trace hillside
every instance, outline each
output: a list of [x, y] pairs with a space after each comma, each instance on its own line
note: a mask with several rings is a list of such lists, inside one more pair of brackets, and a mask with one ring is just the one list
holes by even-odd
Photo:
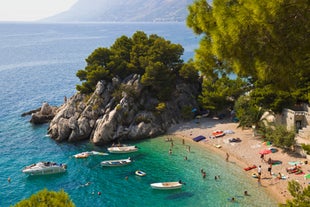
[[128, 1], [122, 0], [79, 0], [72, 8], [67, 11], [51, 17], [42, 20], [42, 21], [57, 22], [172, 22], [180, 22], [185, 21], [188, 14], [187, 6], [193, 2], [193, 0], [132, 0]]

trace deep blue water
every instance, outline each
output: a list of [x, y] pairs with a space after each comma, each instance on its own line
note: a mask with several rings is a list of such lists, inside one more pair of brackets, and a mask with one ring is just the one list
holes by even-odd
[[[95, 150], [105, 152], [106, 146], [98, 147], [86, 142], [74, 144], [58, 143], [46, 136], [48, 125], [34, 126], [29, 123], [30, 117], [21, 117], [21, 113], [40, 107], [45, 100], [52, 105], [59, 105], [63, 103], [64, 96], [71, 97], [75, 92], [75, 85], [79, 82], [75, 75], [78, 70], [85, 67], [85, 58], [95, 49], [99, 47], [108, 47], [119, 37], [123, 35], [131, 36], [136, 30], [141, 30], [149, 34], [157, 34], [175, 43], [180, 43], [185, 49], [183, 59], [187, 60], [193, 56], [195, 50], [198, 46], [199, 37], [194, 36], [191, 30], [181, 23], [127, 24], [123, 23], [85, 24], [35, 24], [19, 23], [11, 24], [1, 23], [0, 28], [0, 165], [0, 207], [6, 207], [12, 205], [36, 192], [45, 188], [56, 190], [64, 189], [78, 207], [161, 206], [195, 207], [202, 206], [276, 206], [275, 202], [262, 188], [258, 188], [255, 182], [233, 163], [226, 163], [222, 158], [212, 154], [193, 143], [190, 154], [185, 150], [184, 146], [176, 141], [173, 150], [173, 154], [169, 157], [168, 150], [170, 146], [162, 137], [131, 143], [139, 146], [140, 150], [130, 156], [135, 160], [131, 165], [117, 168], [104, 168], [100, 166], [100, 161], [107, 159], [127, 158], [127, 155], [94, 156], [87, 159], [76, 159], [71, 156], [82, 151]], [[42, 160], [66, 163], [68, 167], [68, 172], [64, 174], [39, 177], [28, 177], [20, 171], [25, 166]], [[165, 191], [157, 191], [150, 188], [149, 184], [153, 182], [168, 181], [180, 179], [187, 183], [181, 190]], [[134, 173], [139, 168], [148, 174], [144, 177], [137, 177]], [[207, 179], [203, 180], [200, 173], [200, 168], [207, 169]], [[246, 188], [252, 195], [246, 198], [241, 195]], [[233, 196], [237, 198], [237, 203], [230, 203], [226, 199]], [[221, 180], [215, 181], [213, 175], [221, 175]], [[7, 177], [11, 177], [11, 183], [7, 182]], [[88, 182], [92, 183], [88, 186], [82, 186]], [[189, 160], [184, 161], [185, 154]]]

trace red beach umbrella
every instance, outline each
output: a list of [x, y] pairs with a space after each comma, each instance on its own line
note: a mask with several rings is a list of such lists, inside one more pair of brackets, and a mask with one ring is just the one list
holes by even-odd
[[260, 150], [259, 154], [265, 154], [263, 155], [268, 154], [273, 152], [269, 149], [265, 149], [261, 151]]

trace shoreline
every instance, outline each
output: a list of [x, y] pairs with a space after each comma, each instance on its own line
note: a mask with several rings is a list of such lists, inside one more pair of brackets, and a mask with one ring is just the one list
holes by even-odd
[[[283, 163], [272, 166], [272, 172], [275, 175], [271, 175], [267, 170], [269, 166], [268, 163], [261, 160], [259, 152], [264, 149], [272, 147], [263, 144], [263, 140], [253, 135], [252, 129], [245, 129], [237, 128], [238, 123], [229, 122], [228, 119], [219, 120], [210, 118], [201, 118], [201, 119], [175, 125], [169, 129], [166, 135], [173, 135], [179, 139], [183, 139], [187, 145], [194, 142], [219, 155], [226, 159], [226, 153], [228, 153], [230, 162], [235, 162], [237, 166], [243, 169], [247, 167], [255, 165], [257, 166], [261, 165], [262, 169], [261, 186], [266, 189], [278, 203], [286, 203], [286, 199], [293, 199], [287, 188], [288, 186], [288, 181], [293, 180], [297, 181], [305, 187], [309, 181], [305, 180], [304, 174], [297, 175], [293, 174], [288, 174], [285, 169], [293, 166], [288, 164], [288, 162], [304, 162], [306, 158], [295, 157], [284, 152], [281, 149], [271, 146], [279, 151], [265, 155], [265, 160], [271, 159], [280, 161]], [[222, 137], [216, 138], [210, 138], [214, 130], [230, 130], [234, 132], [233, 134], [227, 134]], [[303, 164], [301, 168], [306, 175], [310, 172], [310, 165]], [[193, 141], [192, 138], [196, 137], [202, 135], [207, 138], [198, 142]], [[247, 171], [245, 171], [248, 176], [252, 178], [252, 174], [257, 172], [257, 168]], [[279, 180], [275, 177], [279, 173], [284, 174], [287, 178]], [[228, 142], [232, 138], [240, 138], [242, 142]], [[220, 145], [220, 147], [215, 147]]]

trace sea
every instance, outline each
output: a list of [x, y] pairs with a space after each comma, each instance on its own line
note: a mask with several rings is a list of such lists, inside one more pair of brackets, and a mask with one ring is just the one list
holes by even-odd
[[[197, 36], [183, 23], [76, 23], [72, 24], [24, 23], [0, 23], [0, 167], [0, 207], [6, 207], [11, 206], [22, 200], [43, 189], [58, 191], [63, 189], [70, 197], [77, 207], [135, 207], [139, 206], [154, 207], [210, 207], [239, 206], [268, 207], [277, 206], [277, 202], [242, 169], [234, 163], [226, 162], [223, 158], [192, 142], [187, 141], [186, 145], [192, 146], [189, 153], [179, 139], [175, 139], [172, 154], [168, 154], [170, 143], [165, 141], [166, 136], [125, 143], [138, 146], [139, 150], [131, 154], [121, 154], [97, 155], [82, 159], [76, 159], [72, 155], [85, 151], [107, 152], [107, 146], [96, 146], [87, 141], [75, 143], [56, 142], [47, 136], [48, 124], [38, 125], [31, 125], [29, 116], [21, 117], [22, 113], [39, 108], [44, 101], [55, 106], [63, 105], [64, 97], [70, 97], [76, 93], [75, 85], [80, 83], [76, 75], [77, 70], [82, 69], [86, 66], [85, 60], [97, 47], [110, 47], [116, 39], [124, 35], [131, 37], [137, 31], [143, 31], [147, 34], [157, 34], [174, 43], [182, 44], [185, 53], [182, 58], [186, 61], [194, 57], [194, 52], [198, 47], [201, 37]], [[41, 161], [51, 161], [67, 164], [67, 172], [62, 174], [39, 176], [27, 176], [20, 171], [26, 166]], [[186, 184], [180, 189], [172, 190], [155, 190], [150, 187], [151, 183], [157, 182], [176, 181], [180, 180]], [[133, 161], [130, 165], [110, 168], [101, 166], [100, 161], [126, 158], [130, 156]], [[146, 176], [140, 177], [134, 174], [137, 169], [146, 172]], [[201, 169], [206, 170], [207, 178], [202, 178]], [[250, 196], [242, 196], [245, 190], [249, 192]], [[228, 201], [232, 197], [236, 198], [235, 202]], [[220, 178], [215, 180], [215, 175]]]

